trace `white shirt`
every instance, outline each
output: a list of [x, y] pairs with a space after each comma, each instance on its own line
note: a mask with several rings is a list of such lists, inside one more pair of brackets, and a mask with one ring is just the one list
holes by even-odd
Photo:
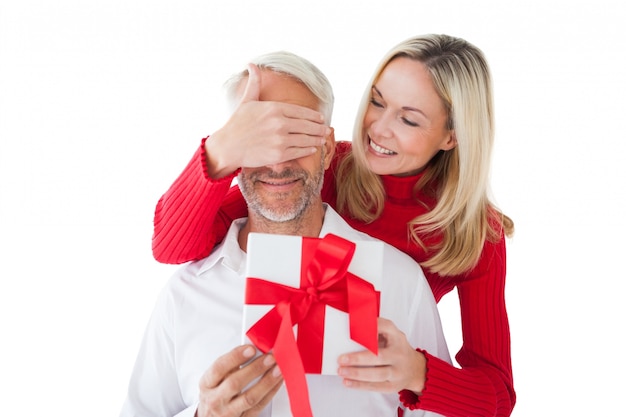
[[[121, 412], [121, 417], [193, 416], [197, 407], [200, 378], [218, 357], [241, 344], [245, 280], [246, 253], [238, 246], [238, 232], [247, 219], [239, 219], [232, 224], [223, 242], [207, 258], [186, 264], [177, 271], [162, 290], [148, 324], [129, 384], [128, 395]], [[390, 245], [384, 244], [384, 274], [381, 286], [380, 316], [392, 320], [396, 326], [406, 334], [409, 343], [445, 360], [451, 362], [433, 295], [420, 267], [407, 255]], [[399, 404], [398, 393], [384, 394], [343, 387], [340, 377], [331, 375], [306, 375], [314, 417], [358, 416], [363, 417], [396, 416]], [[330, 207], [326, 205], [326, 213], [320, 236], [332, 233], [349, 240], [374, 240], [370, 236], [353, 229]], [[273, 400], [274, 410], [270, 404], [260, 415], [274, 417], [287, 401], [284, 384]], [[429, 416], [437, 414], [417, 410], [413, 411], [405, 410], [405, 416]]]

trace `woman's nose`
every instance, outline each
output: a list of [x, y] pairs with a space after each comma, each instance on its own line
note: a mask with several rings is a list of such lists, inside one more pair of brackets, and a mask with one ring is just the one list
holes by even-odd
[[371, 121], [370, 128], [370, 132], [373, 136], [380, 137], [390, 137], [392, 134], [391, 126], [392, 118], [388, 112], [385, 112], [378, 115], [375, 119]]

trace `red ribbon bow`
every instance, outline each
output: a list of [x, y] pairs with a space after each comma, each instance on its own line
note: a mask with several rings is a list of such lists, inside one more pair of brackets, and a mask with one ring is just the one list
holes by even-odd
[[[323, 239], [311, 238], [302, 238], [302, 258], [300, 276], [300, 289], [256, 278], [247, 278], [245, 304], [275, 304], [273, 308], [250, 328], [246, 334], [259, 349], [266, 353], [272, 350], [284, 378], [293, 415], [297, 417], [312, 417], [305, 373], [321, 373], [322, 363], [325, 306], [328, 305], [349, 314], [350, 338], [376, 354], [378, 347], [377, 320], [379, 312], [379, 293], [372, 284], [347, 271], [355, 250], [355, 243], [329, 233]], [[296, 323], [299, 327], [297, 343], [292, 328]]]

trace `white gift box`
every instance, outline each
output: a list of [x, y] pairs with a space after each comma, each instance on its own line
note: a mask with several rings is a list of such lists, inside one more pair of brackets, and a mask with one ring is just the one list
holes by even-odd
[[[300, 278], [303, 237], [294, 236], [252, 233], [248, 235], [247, 252], [247, 261], [246, 276], [262, 279], [295, 288], [300, 288]], [[350, 338], [349, 314], [327, 305], [325, 306], [324, 337], [321, 374], [336, 375], [338, 365], [337, 360], [339, 355], [350, 352], [360, 351], [365, 348]], [[355, 241], [356, 248], [348, 269], [351, 274], [370, 282], [379, 292], [383, 269], [383, 243], [379, 241]], [[251, 343], [245, 334], [255, 323], [274, 307], [274, 305], [252, 305], [244, 304], [243, 343]], [[298, 325], [293, 327], [296, 340], [298, 336]]]

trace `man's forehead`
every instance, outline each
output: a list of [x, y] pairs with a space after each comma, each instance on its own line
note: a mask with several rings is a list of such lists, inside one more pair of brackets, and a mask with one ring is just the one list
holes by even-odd
[[[260, 82], [259, 101], [273, 101], [294, 104], [310, 108], [317, 111], [321, 110], [319, 100], [308, 88], [304, 83], [289, 75], [266, 69], [260, 70]], [[245, 90], [248, 79], [246, 76], [240, 83], [237, 89], [238, 95], [241, 96]]]

